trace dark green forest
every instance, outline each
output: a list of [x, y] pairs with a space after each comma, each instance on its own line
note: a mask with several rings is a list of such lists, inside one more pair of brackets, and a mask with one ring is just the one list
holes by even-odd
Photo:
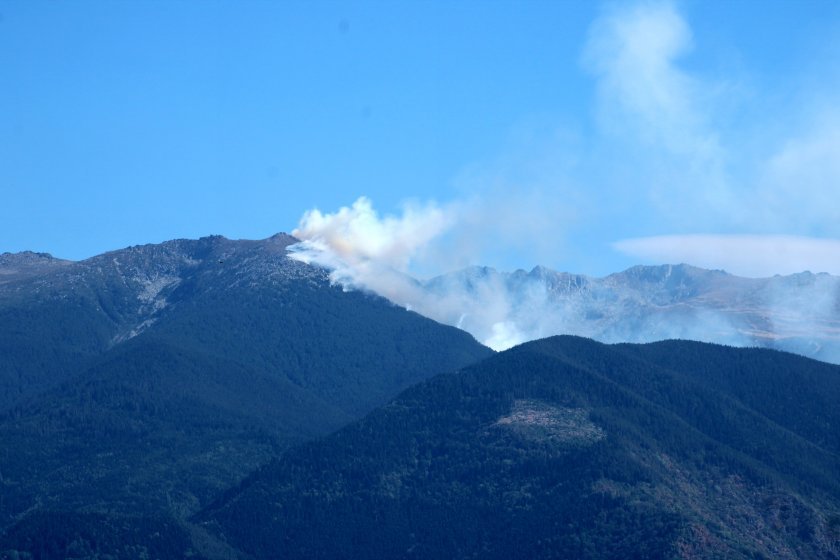
[[134, 247], [75, 263], [28, 255], [25, 267], [2, 276], [0, 298], [0, 559], [26, 559], [483, 558], [793, 558], [839, 559], [840, 550], [840, 367], [773, 350], [734, 348], [687, 341], [608, 345], [568, 335], [535, 341], [495, 355], [462, 331], [435, 323], [373, 295], [332, 285], [327, 272], [287, 258], [288, 235], [261, 241], [232, 241], [219, 237]]
[[[457, 369], [493, 353], [466, 334], [397, 307], [379, 297], [332, 286], [325, 272], [287, 259], [284, 247], [295, 240], [286, 236], [259, 242], [232, 242], [220, 237], [133, 248], [60, 268], [37, 282], [27, 279], [0, 286], [0, 382], [8, 396], [0, 410], [0, 531], [5, 531], [3, 550], [30, 550], [38, 538], [47, 548], [75, 542], [75, 531], [98, 535], [95, 550], [125, 559], [137, 556], [102, 543], [135, 542], [150, 520], [170, 525], [169, 536], [184, 533], [183, 520], [211, 501], [216, 495], [294, 444], [329, 433], [382, 404], [407, 387], [434, 374]], [[169, 282], [154, 302], [140, 301], [149, 284]], [[167, 557], [180, 558], [185, 548], [177, 544]], [[86, 514], [67, 526], [74, 513]], [[98, 523], [102, 515], [115, 522]], [[76, 534], [91, 547], [94, 541]]]
[[[574, 337], [557, 337], [520, 346], [455, 374], [442, 375], [410, 389], [386, 406], [326, 439], [297, 447], [244, 481], [195, 518], [237, 548], [261, 558], [834, 558], [838, 555], [840, 487], [836, 434], [814, 431], [807, 423], [815, 409], [826, 413], [822, 421], [836, 426], [840, 411], [832, 406], [840, 389], [840, 368], [778, 352], [676, 342], [639, 346], [609, 346]], [[774, 410], [781, 395], [798, 391], [810, 398], [772, 419], [750, 403], [754, 401]], [[694, 367], [692, 354], [717, 371], [713, 377]], [[749, 399], [739, 398], [732, 386], [755, 387]], [[793, 371], [814, 384], [804, 391]]]

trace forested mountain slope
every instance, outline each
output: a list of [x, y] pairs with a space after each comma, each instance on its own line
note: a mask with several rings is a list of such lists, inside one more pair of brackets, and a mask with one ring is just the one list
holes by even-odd
[[[17, 267], [0, 286], [0, 403], [0, 530], [17, 531], [35, 522], [59, 529], [107, 516], [105, 527], [139, 526], [160, 527], [156, 519], [179, 519], [198, 510], [216, 494], [294, 443], [330, 432], [378, 406], [408, 386], [437, 373], [454, 370], [492, 353], [464, 332], [433, 322], [366, 293], [345, 291], [330, 284], [326, 271], [289, 259], [285, 251], [295, 238], [279, 235], [263, 241], [234, 241], [215, 237], [128, 248], [76, 263], [54, 263], [47, 256], [5, 255], [7, 269]], [[53, 511], [58, 517], [85, 511], [71, 523], [49, 521]], [[41, 264], [24, 267], [18, 263], [35, 259]]]
[[409, 389], [386, 406], [325, 439], [299, 446], [244, 481], [196, 517], [203, 526], [244, 552], [260, 558], [835, 558], [840, 554], [840, 459], [837, 428], [840, 423], [840, 368], [790, 354], [761, 349], [739, 349], [689, 342], [610, 346], [575, 337], [555, 337], [516, 347], [454, 374], [441, 375]]

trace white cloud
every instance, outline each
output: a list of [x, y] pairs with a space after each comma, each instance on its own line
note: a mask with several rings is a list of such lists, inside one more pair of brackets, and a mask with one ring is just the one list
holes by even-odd
[[781, 235], [668, 235], [621, 240], [612, 245], [620, 252], [648, 263], [685, 263], [704, 268], [725, 270], [733, 274], [749, 277], [767, 277], [776, 274], [790, 274], [805, 271], [840, 274], [840, 240]]

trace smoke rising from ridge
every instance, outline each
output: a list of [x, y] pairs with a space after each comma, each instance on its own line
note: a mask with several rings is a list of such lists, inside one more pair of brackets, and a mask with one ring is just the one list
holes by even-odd
[[[366, 197], [334, 213], [306, 212], [294, 234], [303, 242], [293, 249], [295, 258], [330, 268], [333, 281], [351, 289], [366, 289], [436, 320], [462, 328], [496, 350], [531, 339], [562, 333], [580, 334], [608, 342], [686, 338], [743, 345], [783, 345], [796, 337], [805, 346], [818, 339], [820, 356], [839, 338], [837, 277], [793, 275], [794, 280], [764, 277], [807, 270], [839, 273], [834, 264], [840, 254], [840, 200], [835, 191], [840, 181], [840, 99], [832, 90], [819, 105], [800, 93], [782, 101], [764, 100], [764, 114], [771, 114], [785, 126], [771, 127], [747, 107], [755, 102], [739, 88], [744, 77], [698, 71], [682, 62], [699, 45], [677, 5], [667, 1], [608, 5], [590, 28], [581, 61], [595, 82], [593, 135], [580, 138], [574, 125], [544, 135], [538, 126], [522, 145], [510, 147], [495, 161], [467, 165], [455, 179], [458, 192], [455, 202], [406, 205], [399, 216], [379, 216]], [[469, 265], [506, 262], [488, 257], [507, 251], [529, 260], [528, 265], [582, 262], [589, 272], [605, 252], [654, 264], [685, 263], [752, 277], [740, 278], [685, 267], [633, 269], [601, 278], [571, 275], [540, 268], [508, 273]], [[743, 108], [746, 116], [731, 118], [733, 111]]]
[[407, 205], [401, 217], [386, 216], [380, 219], [368, 198], [361, 197], [350, 207], [344, 207], [334, 214], [323, 214], [317, 209], [309, 211], [303, 216], [298, 228], [292, 233], [314, 249], [328, 248], [339, 258], [351, 265], [357, 266], [367, 264], [386, 265], [398, 271], [406, 271], [413, 258], [452, 224], [447, 212], [432, 204], [421, 207]]
[[457, 206], [412, 206], [399, 216], [379, 216], [368, 199], [362, 198], [335, 213], [307, 212], [293, 234], [302, 241], [289, 249], [292, 258], [329, 269], [332, 281], [348, 289], [368, 290], [436, 321], [461, 328], [489, 347], [500, 351], [523, 342], [557, 334], [576, 334], [607, 342], [642, 342], [678, 338], [745, 346], [757, 345], [781, 348], [840, 362], [840, 320], [837, 312], [840, 293], [840, 277], [806, 274], [761, 279], [743, 278], [684, 265], [637, 267], [602, 278], [562, 273], [538, 266], [530, 271], [500, 272], [492, 268], [472, 266], [423, 280], [412, 277], [411, 263], [438, 253], [459, 224]]
[[409, 275], [412, 264], [438, 258], [444, 251], [438, 244], [463, 214], [464, 205], [442, 208], [433, 204], [405, 207], [401, 216], [379, 216], [368, 199], [362, 196], [351, 207], [344, 207], [334, 213], [322, 213], [315, 209], [304, 214], [298, 227], [291, 233], [302, 242], [291, 248], [291, 258], [330, 269], [331, 280], [347, 288], [369, 290], [395, 303], [438, 321], [463, 328], [492, 348], [503, 349], [528, 339], [507, 321], [511, 306], [503, 289], [489, 281], [474, 284], [468, 288], [452, 284], [432, 294], [422, 282]]

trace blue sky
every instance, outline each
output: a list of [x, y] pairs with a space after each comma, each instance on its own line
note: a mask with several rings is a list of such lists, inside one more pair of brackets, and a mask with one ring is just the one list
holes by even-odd
[[[323, 241], [349, 235], [368, 248], [365, 259], [386, 256], [399, 266], [425, 274], [476, 262], [507, 269], [542, 264], [563, 270], [601, 275], [641, 262], [689, 262], [755, 276], [807, 268], [840, 273], [840, 67], [840, 3], [827, 1], [653, 2], [147, 2], [49, 2], [0, 0], [0, 251], [38, 250], [74, 260], [130, 245], [214, 234], [235, 238], [260, 238], [297, 228], [305, 211], [319, 209], [321, 230], [306, 221], [297, 229]], [[383, 249], [382, 236], [398, 242]]]

